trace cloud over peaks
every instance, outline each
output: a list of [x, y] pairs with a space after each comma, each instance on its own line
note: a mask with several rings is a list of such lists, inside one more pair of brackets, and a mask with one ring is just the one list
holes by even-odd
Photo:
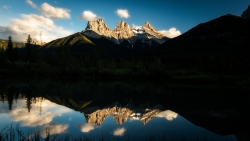
[[37, 8], [37, 6], [30, 0], [26, 0], [26, 4], [27, 3], [31, 6], [33, 7], [31, 8]]
[[99, 17], [91, 11], [87, 10], [85, 11], [84, 11], [80, 17], [80, 19], [83, 19], [89, 21], [95, 20]]
[[161, 33], [165, 36], [171, 38], [177, 37], [177, 36], [181, 35], [181, 32], [175, 28], [171, 28], [168, 30], [164, 30], [158, 31]]
[[117, 9], [117, 11], [115, 12], [119, 17], [124, 18], [129, 18], [130, 17], [129, 13], [127, 9]]
[[41, 6], [41, 12], [47, 17], [53, 19], [70, 19], [70, 13], [69, 15], [70, 10], [62, 8], [57, 8], [52, 6], [47, 3], [43, 3]]

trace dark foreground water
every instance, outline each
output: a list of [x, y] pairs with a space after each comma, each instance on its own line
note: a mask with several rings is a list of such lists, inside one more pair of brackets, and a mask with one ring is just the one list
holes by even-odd
[[48, 135], [58, 135], [58, 138], [63, 137], [68, 133], [72, 138], [83, 135], [91, 139], [96, 140], [103, 138], [106, 140], [124, 140], [128, 139], [133, 140], [149, 140], [153, 138], [156, 140], [215, 140], [249, 140], [249, 116], [248, 103], [249, 97], [248, 88], [237, 86], [198, 86], [200, 87], [177, 85], [172, 85], [163, 83], [141, 82], [77, 82], [48, 81], [36, 83], [28, 82], [22, 83], [17, 83], [1, 82], [0, 123], [0, 131], [6, 127], [19, 127], [28, 136], [32, 137], [32, 132], [37, 132], [43, 139]]

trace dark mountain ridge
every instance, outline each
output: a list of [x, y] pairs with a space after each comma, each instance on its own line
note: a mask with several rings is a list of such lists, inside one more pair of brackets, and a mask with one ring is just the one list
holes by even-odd
[[185, 33], [162, 44], [161, 47], [175, 46], [183, 46], [188, 47], [188, 45], [194, 45], [198, 43], [200, 43], [204, 45], [207, 44], [207, 45], [211, 44], [213, 45], [217, 43], [217, 44], [224, 43], [222, 44], [242, 43], [244, 44], [249, 43], [250, 35], [250, 20], [245, 18], [240, 17], [228, 14], [215, 19], [205, 23], [200, 24], [191, 29]]

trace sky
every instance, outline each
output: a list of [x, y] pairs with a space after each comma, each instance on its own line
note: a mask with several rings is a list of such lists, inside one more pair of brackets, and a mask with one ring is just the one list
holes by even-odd
[[85, 29], [89, 20], [103, 19], [108, 26], [113, 30], [117, 24], [121, 19], [128, 23], [130, 27], [141, 26], [147, 21], [155, 28], [166, 36], [172, 38], [184, 33], [198, 24], [206, 22], [224, 15], [229, 14], [240, 16], [250, 3], [250, 0], [242, 0], [238, 1], [234, 0], [94, 0], [16, 0], [0, 0], [0, 39], [7, 39], [11, 34], [13, 41], [25, 42], [29, 33], [32, 38], [33, 38], [39, 41], [48, 42], [55, 39], [64, 37], [83, 30]]

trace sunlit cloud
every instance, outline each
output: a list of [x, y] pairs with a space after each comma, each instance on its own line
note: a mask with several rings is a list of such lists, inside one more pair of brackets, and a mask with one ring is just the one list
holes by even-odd
[[90, 130], [94, 130], [95, 126], [95, 125], [88, 123], [84, 124], [79, 124], [78, 127], [81, 131], [82, 132], [86, 133], [92, 131]]
[[12, 7], [8, 5], [5, 5], [1, 7], [5, 8], [3, 9], [8, 9]]
[[30, 0], [26, 0], [26, 4], [27, 3], [33, 8], [37, 8], [37, 6]]
[[55, 123], [51, 123], [49, 124], [48, 124], [42, 127], [40, 131], [40, 135], [44, 138], [48, 136], [49, 135], [57, 134], [61, 134], [66, 132], [69, 126], [68, 124], [61, 124]]
[[28, 15], [24, 14], [21, 14], [21, 18], [17, 19], [12, 19], [12, 21], [8, 26], [4, 27], [0, 27], [0, 38], [6, 38], [10, 35], [11, 35], [13, 40], [17, 40], [22, 42], [26, 41], [28, 34], [30, 34], [32, 38], [37, 38], [35, 39], [40, 40], [40, 33], [42, 33], [42, 41], [44, 42], [48, 42], [55, 39], [62, 37], [67, 36], [73, 33], [73, 31], [70, 31], [63, 28], [59, 26], [56, 26], [53, 21], [49, 18], [46, 18], [46, 17], [33, 14]]
[[157, 117], [161, 117], [165, 118], [170, 121], [171, 121], [175, 118], [177, 118], [178, 114], [170, 110], [165, 110], [167, 111], [162, 112], [155, 116]]
[[175, 28], [171, 28], [168, 30], [164, 30], [158, 31], [161, 33], [165, 36], [171, 38], [177, 37], [177, 36], [181, 35], [181, 32]]
[[113, 135], [116, 136], [123, 136], [126, 130], [125, 128], [116, 128], [118, 129], [114, 130]]
[[62, 8], [57, 8], [52, 6], [47, 3], [43, 3], [41, 6], [41, 12], [47, 17], [53, 19], [70, 19], [70, 13], [69, 15], [70, 10]]
[[115, 12], [119, 17], [124, 18], [129, 18], [130, 17], [129, 13], [127, 9], [117, 9], [117, 11]]
[[91, 11], [87, 11], [89, 10], [85, 11], [84, 11], [80, 17], [80, 19], [86, 20], [89, 21], [95, 20], [99, 17]]

